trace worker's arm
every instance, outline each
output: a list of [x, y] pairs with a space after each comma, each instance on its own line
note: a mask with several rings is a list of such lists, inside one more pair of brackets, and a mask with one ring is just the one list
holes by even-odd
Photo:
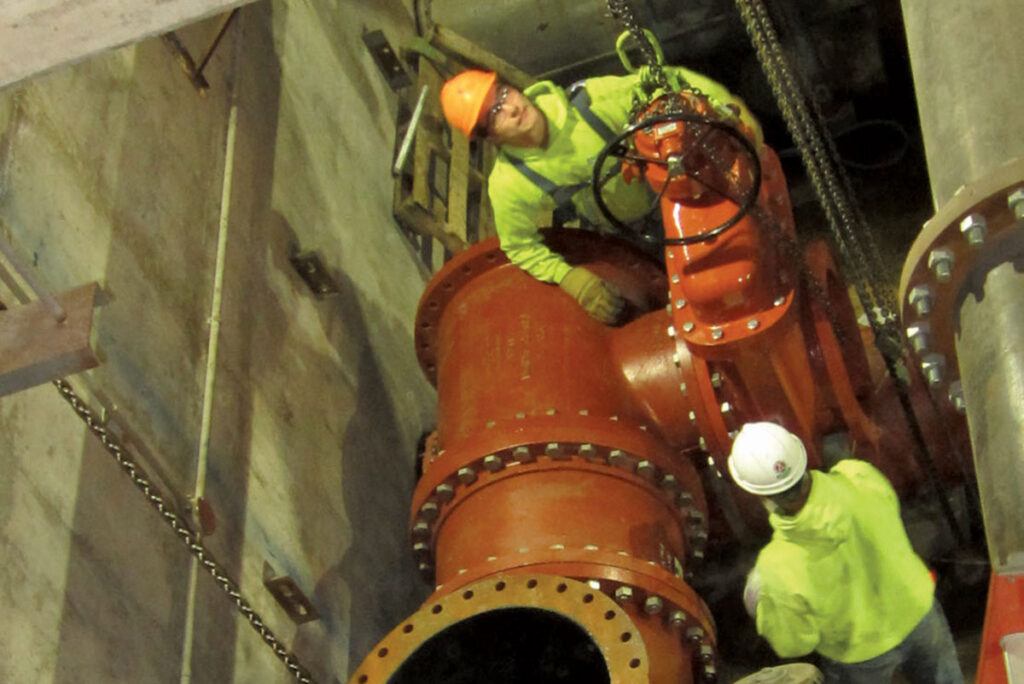
[[489, 179], [488, 190], [494, 216], [496, 231], [500, 240], [501, 248], [510, 262], [518, 266], [538, 280], [559, 284], [571, 268], [562, 256], [549, 249], [542, 241], [539, 231], [538, 220], [542, 211], [551, 209], [553, 203], [544, 193], [528, 185], [515, 176], [518, 172], [510, 166], [496, 166]]
[[756, 601], [756, 613], [755, 620], [758, 633], [767, 640], [779, 657], [784, 658], [799, 657], [814, 652], [820, 640], [820, 632], [809, 605], [799, 596], [791, 595], [775, 595], [771, 592], [766, 593], [762, 591]]
[[624, 300], [617, 288], [583, 267], [572, 267], [558, 254], [549, 249], [542, 241], [537, 223], [538, 215], [550, 201], [545, 194], [532, 196], [514, 181], [502, 180], [501, 171], [496, 167], [489, 184], [489, 192], [495, 217], [495, 222], [502, 249], [509, 260], [540, 281], [557, 284], [567, 293], [590, 315], [605, 324], [611, 324], [617, 321], [624, 307]]

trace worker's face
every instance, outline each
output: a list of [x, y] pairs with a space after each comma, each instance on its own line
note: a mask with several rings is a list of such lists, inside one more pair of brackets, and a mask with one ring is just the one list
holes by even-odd
[[480, 128], [485, 131], [486, 138], [493, 143], [499, 145], [506, 144], [525, 147], [540, 147], [546, 142], [547, 126], [546, 119], [537, 107], [525, 97], [520, 90], [498, 83], [491, 90], [479, 123]]

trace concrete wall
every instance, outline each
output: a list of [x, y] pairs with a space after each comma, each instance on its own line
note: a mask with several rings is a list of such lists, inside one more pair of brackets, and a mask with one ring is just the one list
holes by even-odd
[[[96, 312], [95, 336], [104, 364], [69, 380], [96, 406], [101, 406], [173, 507], [183, 512], [199, 478], [217, 519], [217, 530], [204, 541], [267, 622], [321, 682], [344, 681], [373, 644], [417, 605], [427, 592], [411, 566], [405, 528], [417, 438], [433, 421], [434, 394], [415, 364], [412, 341], [413, 316], [426, 274], [391, 218], [390, 165], [396, 101], [361, 42], [361, 31], [382, 28], [395, 46], [412, 34], [412, 17], [400, 1], [316, 2], [288, 0], [245, 6], [208, 67], [209, 93], [200, 98], [163, 42], [156, 38], [0, 91], [0, 217], [8, 239], [56, 292], [96, 279], [111, 300]], [[188, 671], [195, 682], [283, 682], [292, 679], [204, 571], [195, 579], [196, 618], [189, 618], [191, 556], [51, 385], [0, 398], [0, 589], [5, 618], [0, 627], [0, 682], [179, 682]], [[264, 562], [295, 580], [323, 617], [297, 628], [261, 585]], [[291, 247], [319, 251], [340, 286], [338, 297], [315, 300], [287, 262]], [[226, 231], [219, 341], [215, 364], [209, 350], [219, 231]], [[205, 51], [218, 22], [214, 19], [179, 32], [194, 55]], [[0, 300], [13, 307], [24, 294], [0, 283]], [[225, 155], [233, 105], [237, 107], [234, 150]], [[222, 203], [225, 174], [230, 175], [229, 201]]]

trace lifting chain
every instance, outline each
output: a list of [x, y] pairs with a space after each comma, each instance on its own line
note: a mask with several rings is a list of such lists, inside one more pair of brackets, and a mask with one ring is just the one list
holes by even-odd
[[[845, 263], [853, 275], [852, 282], [875, 335], [880, 350], [887, 360], [902, 359], [903, 340], [896, 323], [894, 300], [891, 294], [881, 285], [885, 280], [877, 247], [871, 235], [865, 218], [853, 197], [850, 181], [839, 160], [837, 151], [824, 123], [824, 119], [813, 98], [804, 98], [797, 78], [789, 67], [770, 19], [761, 0], [736, 0], [737, 6], [786, 122], [801, 154], [807, 171]], [[810, 111], [804, 102], [810, 102]]]
[[[915, 453], [932, 486], [939, 505], [957, 542], [963, 545], [965, 536], [941, 487], [939, 475], [928, 449], [909, 396], [908, 375], [904, 360], [905, 341], [897, 323], [895, 299], [886, 287], [881, 258], [864, 215], [855, 200], [850, 181], [844, 170], [819, 108], [812, 98], [805, 98], [796, 76], [790, 68], [762, 0], [736, 0], [736, 4], [781, 111], [802, 158], [846, 267], [852, 274], [852, 282], [875, 337], [875, 343], [895, 384], [900, 402], [916, 444]], [[625, 26], [637, 43], [658, 85], [667, 90], [668, 82], [647, 37], [637, 21], [628, 0], [608, 0], [609, 12]], [[801, 264], [811, 295], [822, 304], [837, 333], [841, 333], [828, 297], [814, 277], [807, 273], [802, 255], [795, 254], [795, 261]], [[799, 252], [794, 243], [783, 247]]]
[[[653, 46], [634, 15], [632, 7], [627, 0], [608, 0], [607, 5], [610, 13], [616, 19], [627, 29], [639, 48], [644, 60], [649, 68], [652, 75], [654, 84], [667, 92], [670, 88], [668, 81], [661, 64], [658, 60]], [[649, 97], [651, 93], [647, 93]]]
[[284, 664], [295, 679], [303, 684], [316, 684], [309, 672], [288, 649], [283, 646], [261, 617], [241, 594], [239, 589], [202, 543], [197, 533], [188, 528], [181, 517], [168, 508], [164, 500], [150, 482], [145, 472], [114, 436], [96, 419], [88, 406], [65, 380], [55, 380], [54, 384], [62, 396], [113, 457], [148, 501], [235, 605], [237, 609]]
[[933, 489], [940, 508], [957, 543], [965, 546], [965, 535], [942, 488], [938, 471], [929, 452], [909, 395], [908, 374], [904, 361], [905, 340], [897, 323], [895, 300], [890, 290], [884, 286], [886, 279], [881, 270], [881, 259], [865, 217], [854, 199], [851, 183], [843, 168], [821, 112], [812, 98], [803, 96], [803, 91], [789, 66], [770, 18], [762, 0], [736, 0], [736, 4], [784, 118], [798, 149], [846, 265], [853, 273], [852, 281], [875, 337], [875, 343], [897, 390], [898, 397], [916, 446], [915, 454]]

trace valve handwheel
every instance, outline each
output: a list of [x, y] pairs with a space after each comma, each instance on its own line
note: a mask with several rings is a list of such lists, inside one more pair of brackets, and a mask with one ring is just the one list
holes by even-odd
[[734, 202], [738, 209], [729, 219], [714, 228], [693, 236], [664, 239], [665, 245], [684, 245], [707, 241], [721, 235], [747, 215], [757, 201], [761, 182], [761, 167], [755, 146], [739, 128], [712, 115], [692, 112], [695, 102], [698, 108], [707, 101], [692, 95], [675, 94], [661, 98], [649, 107], [642, 118], [606, 144], [596, 159], [592, 176], [592, 187], [598, 208], [609, 222], [621, 231], [629, 232], [630, 228], [614, 215], [605, 202], [601, 191], [608, 177], [601, 174], [608, 157], [621, 158], [624, 176], [629, 182], [638, 177], [645, 179], [657, 193], [656, 202], [666, 195], [675, 201], [698, 200], [705, 195], [713, 193]]

